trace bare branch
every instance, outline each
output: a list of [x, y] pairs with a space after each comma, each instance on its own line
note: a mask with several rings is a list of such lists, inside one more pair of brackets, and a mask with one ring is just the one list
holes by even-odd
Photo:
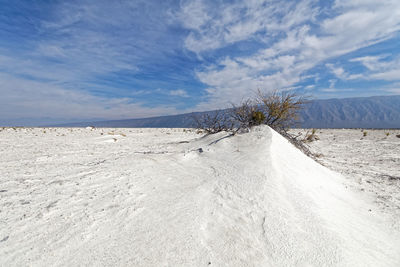
[[204, 130], [206, 133], [210, 134], [217, 133], [223, 131], [232, 131], [234, 126], [234, 124], [229, 112], [225, 111], [217, 110], [216, 111], [208, 112], [199, 116], [194, 115], [193, 118], [195, 124], [195, 128]]

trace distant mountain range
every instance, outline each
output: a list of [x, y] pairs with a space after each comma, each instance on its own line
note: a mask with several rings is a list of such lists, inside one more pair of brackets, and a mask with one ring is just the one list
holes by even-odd
[[396, 95], [394, 96], [377, 96], [371, 97], [349, 98], [339, 99], [317, 100], [310, 102], [300, 114], [302, 127], [309, 128], [400, 128], [400, 95]]
[[[394, 96], [381, 96], [367, 97], [320, 100], [314, 100], [307, 104], [300, 114], [299, 126], [305, 128], [400, 128], [400, 95]], [[56, 126], [67, 127], [80, 127], [89, 126], [119, 128], [141, 127], [158, 128], [175, 128], [179, 127], [186, 128], [193, 127], [193, 115], [200, 115], [207, 112], [202, 112], [198, 113], [191, 113], [176, 115], [136, 119], [116, 120], [65, 124]]]

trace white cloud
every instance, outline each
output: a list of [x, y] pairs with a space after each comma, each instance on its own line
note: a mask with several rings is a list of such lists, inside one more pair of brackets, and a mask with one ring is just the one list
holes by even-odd
[[78, 119], [82, 120], [95, 118], [106, 119], [139, 118], [144, 117], [155, 116], [161, 114], [177, 114], [178, 112], [174, 107], [168, 106], [161, 106], [154, 108], [145, 107], [142, 103], [136, 102], [130, 98], [110, 98], [95, 96], [85, 92], [62, 88], [60, 86], [45, 82], [40, 82], [17, 78], [4, 74], [0, 74], [0, 112], [3, 118], [12, 119], [16, 119], [29, 116], [40, 117], [47, 117], [67, 119]]
[[383, 72], [371, 74], [370, 78], [378, 80], [395, 81], [399, 81], [400, 79], [400, 67], [396, 68], [398, 69], [393, 69]]
[[400, 81], [400, 57], [396, 57], [392, 59], [388, 59], [388, 55], [382, 55], [378, 56], [370, 56], [355, 58], [349, 61], [354, 62], [359, 62], [370, 71], [365, 75], [364, 74], [365, 79], [374, 80], [396, 81]]
[[332, 64], [326, 64], [326, 67], [338, 78], [342, 80], [348, 80], [361, 79], [365, 79], [365, 75], [360, 73], [358, 74], [350, 74], [343, 69], [345, 68], [338, 66], [340, 67], [335, 66]]
[[334, 89], [337, 81], [336, 79], [333, 79], [329, 80], [329, 89]]
[[326, 65], [335, 76], [341, 79], [345, 79], [349, 76], [348, 75], [344, 70], [342, 67], [336, 67], [332, 64], [326, 64]]
[[395, 82], [388, 84], [382, 87], [382, 91], [387, 93], [392, 94], [400, 95], [400, 82]]
[[41, 38], [29, 40], [31, 48], [19, 54], [13, 53], [12, 49], [3, 48], [0, 52], [0, 56], [7, 57], [8, 64], [2, 64], [0, 58], [0, 67], [11, 73], [18, 75], [28, 75], [35, 78], [57, 80], [61, 83], [77, 83], [83, 80], [94, 80], [98, 77], [121, 71], [135, 73], [140, 70], [138, 66], [152, 57], [160, 62], [164, 51], [169, 51], [171, 47], [175, 48], [176, 42], [171, 41], [167, 29], [168, 25], [165, 21], [169, 18], [165, 11], [166, 3], [157, 3], [149, 1], [118, 1], [114, 3], [104, 0], [82, 0], [77, 2], [73, 1], [61, 1], [48, 11], [52, 11], [44, 19], [33, 17]]
[[233, 43], [251, 38], [256, 38], [255, 34], [262, 32], [266, 34], [256, 37], [262, 39], [271, 37], [277, 30], [284, 31], [288, 30], [308, 20], [314, 20], [317, 13], [317, 9], [313, 4], [314, 1], [302, 1], [298, 3], [278, 1], [260, 1], [252, 0], [226, 4], [208, 3], [198, 0], [186, 1], [182, 4], [180, 12], [176, 16], [191, 32], [187, 37], [185, 41], [186, 48], [197, 53], [212, 49], [216, 49]]
[[386, 57], [384, 56], [366, 56], [362, 57], [354, 58], [348, 61], [353, 62], [359, 62], [363, 65], [368, 69], [372, 71], [375, 71], [381, 68], [382, 68], [382, 64], [381, 59], [383, 59]]
[[185, 97], [189, 97], [188, 93], [185, 90], [179, 89], [175, 90], [173, 90], [169, 91], [169, 95], [174, 96]]
[[[162, 61], [165, 50], [169, 52], [179, 46], [166, 30], [168, 26], [166, 22], [168, 16], [165, 12], [167, 3], [144, 1], [118, 1], [114, 3], [104, 0], [83, 0], [79, 1], [62, 1], [50, 6], [45, 16], [32, 16], [39, 37], [29, 39], [30, 49], [23, 50], [19, 53], [15, 53], [14, 46], [0, 46], [0, 68], [3, 73], [0, 77], [0, 113], [2, 118], [15, 118], [33, 116], [38, 117], [49, 116], [69, 119], [102, 118], [106, 119], [119, 118], [128, 118], [177, 113], [177, 109], [163, 105], [153, 108], [145, 107], [150, 103], [143, 96], [143, 88], [129, 84], [129, 79], [140, 70], [138, 66], [143, 66], [153, 59], [158, 63]], [[186, 97], [184, 90], [165, 91], [165, 98], [172, 95]], [[142, 102], [131, 98], [141, 96]], [[113, 95], [124, 95], [129, 97], [113, 97]], [[97, 95], [107, 95], [102, 97]]]
[[[143, 104], [128, 98], [109, 98], [92, 95], [84, 90], [100, 88], [111, 95], [116, 88], [99, 82], [118, 72], [128, 73], [132, 77], [152, 57], [157, 64], [165, 54], [181, 51], [182, 46], [198, 55], [200, 60], [204, 57], [203, 65], [194, 70], [196, 78], [207, 86], [207, 96], [195, 109], [221, 108], [252, 94], [258, 89], [270, 90], [294, 88], [300, 83], [314, 77], [316, 84], [321, 76], [309, 71], [319, 65], [325, 66], [341, 81], [360, 79], [398, 81], [400, 76], [400, 60], [392, 55], [361, 56], [350, 61], [364, 65], [367, 71], [360, 73], [355, 73], [345, 65], [325, 64], [328, 60], [389, 39], [397, 35], [400, 29], [400, 1], [394, 0], [377, 1], [363, 0], [335, 0], [333, 6], [318, 7], [320, 1], [314, 0], [285, 1], [275, 0], [255, 0], [227, 2], [206, 0], [181, 0], [179, 10], [171, 10], [170, 1], [118, 1], [110, 5], [109, 1], [101, 1], [81, 0], [77, 6], [76, 2], [64, 1], [51, 11], [51, 19], [37, 24], [41, 38], [31, 40], [31, 50], [18, 54], [0, 48], [0, 67], [3, 73], [0, 77], [1, 115], [14, 116], [33, 113], [44, 116], [48, 113], [71, 117], [78, 116], [113, 118], [156, 115], [163, 113], [171, 114], [177, 112], [174, 108], [162, 106], [154, 109], [146, 108]], [[130, 97], [140, 97], [152, 93], [158, 93], [164, 96], [189, 97], [189, 93], [178, 84], [175, 90], [158, 89], [146, 90], [139, 88], [128, 93]], [[177, 38], [166, 29], [171, 24], [177, 27], [183, 26], [188, 32], [184, 39]], [[242, 48], [249, 42], [257, 43], [254, 50]], [[233, 51], [238, 43], [242, 46], [240, 56]], [[305, 88], [311, 91], [319, 88], [310, 84]], [[335, 90], [334, 85], [326, 90]]]
[[[284, 2], [280, 1], [247, 1], [230, 5], [210, 6], [204, 7], [204, 1], [202, 9], [208, 16], [202, 15], [202, 22], [193, 27], [188, 27], [191, 31], [186, 40], [185, 44], [188, 49], [200, 54], [206, 51], [211, 51], [245, 39], [251, 39], [265, 41], [264, 47], [247, 56], [233, 56], [223, 59], [203, 70], [196, 71], [198, 79], [209, 86], [207, 90], [209, 98], [206, 102], [201, 103], [199, 107], [208, 108], [220, 106], [231, 101], [239, 101], [258, 88], [269, 90], [287, 88], [305, 79], [305, 72], [327, 60], [391, 38], [400, 30], [400, 1], [336, 1], [333, 7], [322, 10], [315, 7], [316, 2], [310, 1]], [[338, 78], [348, 80], [363, 78], [361, 74], [349, 74], [340, 66], [332, 66], [331, 70]], [[384, 74], [375, 75], [376, 78], [385, 79], [393, 78], [398, 72], [391, 72]], [[181, 19], [191, 18], [190, 10], [186, 10]]]

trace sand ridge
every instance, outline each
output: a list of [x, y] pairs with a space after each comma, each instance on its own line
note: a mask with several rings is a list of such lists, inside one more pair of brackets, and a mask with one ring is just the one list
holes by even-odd
[[0, 183], [0, 263], [4, 265], [37, 265], [76, 266], [81, 265], [192, 266], [395, 266], [400, 263], [399, 252], [400, 242], [399, 235], [378, 212], [370, 212], [375, 206], [344, 185], [345, 178], [310, 159], [297, 150], [282, 137], [267, 127], [257, 127], [249, 133], [230, 137], [225, 133], [203, 137], [194, 131], [179, 129], [75, 129], [37, 128], [16, 129], [8, 128], [0, 132], [0, 150], [3, 156], [0, 165], [2, 175]]

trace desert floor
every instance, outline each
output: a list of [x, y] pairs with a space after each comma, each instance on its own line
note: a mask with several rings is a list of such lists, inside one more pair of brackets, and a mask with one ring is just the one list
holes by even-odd
[[[317, 161], [331, 169], [340, 173], [347, 178], [346, 185], [363, 192], [376, 202], [381, 210], [390, 218], [394, 226], [400, 231], [400, 130], [355, 129], [316, 129], [317, 141], [307, 143], [313, 153], [317, 154]], [[294, 129], [290, 133], [303, 137], [307, 136], [313, 131], [310, 129]]]
[[[400, 266], [399, 194], [400, 156], [400, 131], [380, 131], [368, 130], [366, 136], [359, 130], [316, 130], [319, 140], [309, 143], [312, 150], [319, 154], [318, 163], [300, 152], [269, 127], [256, 127], [251, 132], [230, 137], [225, 133], [207, 136], [186, 129], [103, 129], [81, 128], [0, 128], [0, 265], [5, 266], [233, 266]], [[292, 130], [304, 134], [308, 130]]]

